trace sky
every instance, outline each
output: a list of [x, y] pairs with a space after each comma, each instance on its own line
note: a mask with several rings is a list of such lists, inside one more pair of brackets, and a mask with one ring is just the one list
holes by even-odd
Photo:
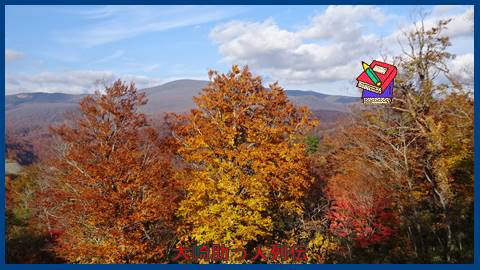
[[355, 87], [355, 78], [361, 71], [361, 61], [382, 60], [385, 55], [399, 55], [405, 41], [402, 33], [411, 29], [416, 14], [421, 10], [429, 14], [425, 21], [427, 27], [440, 19], [452, 18], [445, 34], [451, 37], [452, 45], [448, 50], [458, 56], [450, 62], [450, 70], [466, 80], [473, 80], [473, 6], [5, 6], [5, 94], [33, 92], [91, 93], [101, 85], [119, 78], [125, 81], [134, 81], [139, 88], [155, 86], [178, 79], [195, 79], [208, 80], [208, 70], [212, 69], [226, 73], [232, 64], [248, 65], [255, 74], [261, 75], [266, 83], [277, 81], [286, 89], [309, 90], [335, 95], [359, 96], [360, 92]]

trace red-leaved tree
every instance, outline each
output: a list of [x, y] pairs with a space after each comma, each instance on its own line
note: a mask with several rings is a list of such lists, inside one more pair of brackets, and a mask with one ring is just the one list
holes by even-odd
[[165, 254], [173, 238], [171, 227], [176, 195], [174, 184], [171, 180], [172, 176], [170, 150], [167, 143], [161, 140], [153, 128], [149, 127], [145, 116], [137, 110], [147, 102], [144, 93], [139, 93], [133, 84], [128, 85], [117, 80], [112, 86], [106, 88], [105, 92], [85, 97], [80, 103], [81, 114], [74, 121], [50, 129], [59, 140], [56, 156], [49, 162], [39, 200], [42, 217], [50, 233], [56, 234], [56, 243], [53, 248], [56, 254], [70, 262], [83, 263], [146, 263], [159, 262]]

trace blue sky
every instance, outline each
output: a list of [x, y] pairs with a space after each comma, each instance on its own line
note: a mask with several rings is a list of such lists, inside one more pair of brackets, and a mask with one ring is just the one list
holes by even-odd
[[233, 64], [247, 64], [268, 82], [277, 80], [287, 89], [313, 90], [329, 94], [359, 95], [354, 86], [354, 79], [361, 68], [359, 61], [377, 59], [382, 55], [396, 55], [400, 53], [401, 32], [411, 27], [412, 15], [421, 8], [430, 13], [426, 21], [430, 23], [442, 18], [453, 18], [448, 34], [452, 37], [452, 52], [459, 56], [451, 63], [452, 70], [467, 78], [474, 75], [468, 73], [469, 65], [473, 66], [473, 6], [382, 6], [378, 7], [360, 6], [7, 6], [5, 17], [6, 94], [37, 91], [48, 92], [83, 93], [92, 92], [99, 83], [115, 79], [134, 80], [139, 87], [153, 86], [181, 78], [207, 79], [207, 70], [214, 69], [224, 72]]

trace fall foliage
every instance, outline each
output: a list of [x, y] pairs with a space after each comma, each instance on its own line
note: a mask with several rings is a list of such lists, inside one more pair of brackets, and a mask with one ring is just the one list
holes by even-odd
[[228, 74], [210, 73], [211, 82], [194, 101], [198, 107], [186, 115], [177, 117], [177, 123], [173, 129], [175, 136], [179, 143], [178, 154], [187, 165], [183, 170], [178, 172], [178, 177], [185, 179], [185, 198], [180, 204], [177, 213], [182, 220], [182, 226], [179, 231], [182, 240], [200, 243], [222, 243], [232, 246], [244, 246], [254, 243], [261, 243], [267, 239], [281, 239], [283, 233], [291, 227], [291, 222], [303, 213], [301, 198], [312, 181], [308, 171], [306, 155], [306, 146], [302, 138], [315, 123], [310, 118], [306, 108], [297, 108], [289, 102], [282, 88], [277, 84], [272, 84], [269, 89], [264, 87], [260, 78], [252, 75], [248, 68], [241, 69], [234, 65]]
[[[444, 32], [451, 20], [440, 20], [432, 28], [426, 28], [422, 18], [406, 35], [402, 54], [388, 59], [398, 67], [393, 103], [383, 106], [355, 108], [332, 127], [322, 129], [307, 108], [294, 106], [278, 83], [267, 85], [247, 67], [233, 66], [229, 73], [209, 72], [210, 82], [194, 99], [195, 107], [187, 113], [168, 115], [165, 124], [150, 120], [139, 110], [148, 100], [135, 86], [118, 80], [101, 92], [85, 97], [80, 103], [80, 113], [71, 119], [51, 128], [54, 153], [35, 155], [36, 143], [7, 136], [7, 156], [28, 167], [20, 174], [6, 176], [7, 261], [29, 263], [171, 263], [179, 245], [206, 245], [221, 244], [231, 247], [244, 247], [250, 251], [259, 246], [305, 244], [307, 259], [301, 263], [471, 263], [473, 259], [473, 93], [451, 75], [447, 63], [456, 56], [447, 52], [451, 42]], [[265, 263], [279, 263], [276, 259], [267, 258]], [[239, 263], [262, 263], [257, 261], [244, 260]], [[192, 263], [208, 263], [213, 261], [197, 260]]]
[[[471, 94], [454, 81], [440, 84], [433, 79], [441, 75], [449, 78], [445, 62], [453, 56], [445, 51], [449, 44], [449, 38], [441, 35], [450, 21], [439, 21], [431, 30], [418, 23], [412, 32], [407, 34], [410, 50], [406, 55], [395, 59], [402, 72], [396, 80], [397, 95], [392, 105], [353, 114], [351, 120], [345, 122], [335, 135], [324, 141], [331, 148], [325, 159], [337, 166], [335, 172], [329, 177], [327, 195], [334, 201], [327, 215], [330, 220], [330, 231], [341, 238], [347, 237], [348, 257], [352, 259], [352, 251], [349, 245], [352, 241], [362, 248], [378, 243], [389, 244], [391, 251], [399, 253], [388, 255], [401, 262], [400, 256], [412, 262], [457, 262], [473, 256], [471, 246], [471, 226], [468, 232], [464, 230], [473, 220], [473, 110], [473, 99]], [[396, 236], [392, 244], [385, 240]], [[365, 248], [360, 253], [365, 258]], [[372, 257], [376, 247], [372, 246]]]
[[154, 130], [148, 126], [145, 116], [138, 112], [138, 108], [146, 102], [144, 94], [138, 92], [133, 84], [127, 85], [117, 80], [112, 86], [105, 89], [105, 93], [100, 93], [84, 98], [80, 104], [82, 115], [75, 121], [51, 129], [60, 140], [55, 158], [46, 167], [49, 176], [42, 184], [40, 196], [40, 213], [50, 232], [55, 231], [58, 235], [54, 251], [69, 262], [86, 263], [124, 263], [157, 262], [164, 256], [172, 238], [171, 224], [176, 194], [174, 190], [174, 182], [170, 181], [172, 174], [167, 144], [162, 143]]

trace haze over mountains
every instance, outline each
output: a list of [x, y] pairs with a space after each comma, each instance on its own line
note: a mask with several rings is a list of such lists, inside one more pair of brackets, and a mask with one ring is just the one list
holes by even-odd
[[[194, 80], [177, 80], [155, 87], [144, 89], [149, 100], [148, 104], [144, 108], [146, 113], [157, 113], [160, 111], [183, 112], [194, 107], [192, 97], [198, 95], [203, 88], [208, 84], [208, 81]], [[312, 111], [323, 110], [345, 112], [348, 110], [347, 106], [360, 100], [358, 98], [352, 97], [327, 95], [312, 91], [286, 90], [288, 96], [290, 100], [299, 105], [303, 105], [308, 106]]]
[[[21, 93], [23, 94], [7, 95], [5, 98], [5, 108], [7, 129], [29, 129], [46, 125], [62, 120], [66, 111], [74, 111], [78, 109], [78, 102], [86, 95], [75, 95], [59, 93]], [[156, 115], [168, 112], [174, 112], [178, 113], [185, 112], [194, 107], [192, 97], [198, 95], [202, 88], [207, 85], [208, 81], [192, 80], [176, 80], [162, 85], [142, 90], [146, 93], [149, 102], [143, 107], [143, 111], [149, 115]], [[287, 94], [290, 100], [299, 105], [305, 105], [318, 115], [319, 113], [323, 116], [329, 118], [346, 113], [349, 105], [359, 102], [358, 98], [342, 96], [327, 95], [312, 91], [286, 90]]]

